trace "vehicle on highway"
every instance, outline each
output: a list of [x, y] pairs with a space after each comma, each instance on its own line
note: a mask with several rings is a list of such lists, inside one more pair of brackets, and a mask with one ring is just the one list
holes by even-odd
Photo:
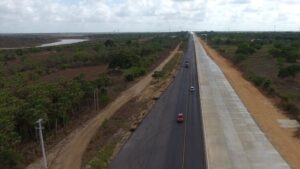
[[178, 113], [176, 119], [178, 123], [182, 123], [184, 121], [184, 117], [183, 113]]
[[191, 92], [194, 92], [195, 91], [195, 87], [193, 86], [191, 86], [190, 89]]
[[189, 66], [189, 62], [187, 61], [185, 61], [185, 67], [188, 68]]

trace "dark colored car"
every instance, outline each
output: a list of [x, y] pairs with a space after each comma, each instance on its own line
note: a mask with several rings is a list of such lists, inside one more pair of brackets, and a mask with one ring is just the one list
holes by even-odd
[[191, 86], [190, 89], [191, 92], [194, 92], [195, 91], [195, 87]]
[[178, 113], [176, 119], [178, 123], [182, 123], [184, 121], [184, 117], [183, 113], [179, 113], [179, 115]]

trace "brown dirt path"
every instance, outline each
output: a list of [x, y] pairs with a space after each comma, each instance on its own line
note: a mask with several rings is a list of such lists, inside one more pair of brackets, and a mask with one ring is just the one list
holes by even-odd
[[[161, 70], [175, 55], [179, 51], [180, 43], [161, 64], [155, 68], [155, 69], [140, 80], [134, 85], [130, 88], [120, 94], [120, 96], [108, 105], [102, 110], [92, 119], [85, 124], [74, 131], [51, 150], [49, 152], [47, 156], [50, 169], [80, 169], [82, 156], [84, 153], [90, 141], [97, 131], [105, 119], [109, 119], [116, 111], [131, 99], [138, 95], [140, 93], [149, 85], [152, 80], [152, 75], [154, 71]], [[35, 162], [27, 167], [26, 169], [39, 169], [43, 168], [41, 162], [41, 158]]]
[[234, 89], [237, 93], [246, 107], [262, 130], [274, 146], [279, 152], [285, 160], [289, 163], [292, 168], [296, 169], [300, 169], [300, 140], [294, 136], [296, 129], [291, 129], [281, 128], [277, 121], [279, 119], [287, 119], [283, 112], [276, 107], [269, 98], [265, 96], [251, 83], [243, 78], [242, 73], [236, 69], [234, 65], [223, 57], [220, 54], [210, 47], [203, 41], [200, 38], [199, 40], [205, 49], [207, 53], [216, 63], [221, 69], [231, 84]]

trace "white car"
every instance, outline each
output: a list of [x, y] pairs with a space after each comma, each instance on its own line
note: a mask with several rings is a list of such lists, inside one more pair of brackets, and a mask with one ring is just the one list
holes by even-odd
[[194, 86], [191, 86], [190, 89], [191, 92], [195, 91], [195, 90]]

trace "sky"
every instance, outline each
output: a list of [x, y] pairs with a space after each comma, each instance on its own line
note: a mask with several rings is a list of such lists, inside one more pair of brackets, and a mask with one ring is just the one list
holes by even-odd
[[271, 31], [300, 31], [300, 0], [0, 0], [0, 33], [46, 33], [69, 32], [154, 32], [177, 31]]

